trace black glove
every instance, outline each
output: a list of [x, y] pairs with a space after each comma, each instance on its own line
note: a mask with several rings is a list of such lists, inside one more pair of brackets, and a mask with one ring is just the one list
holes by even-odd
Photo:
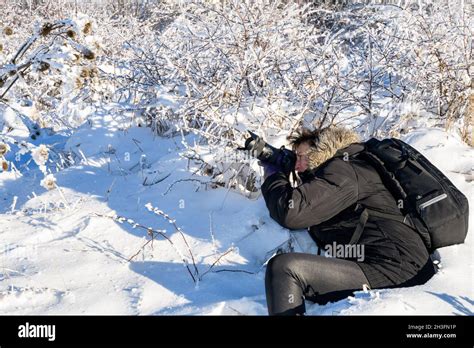
[[265, 179], [275, 173], [283, 171], [281, 166], [272, 163], [259, 161], [259, 165], [263, 167], [264, 169], [264, 179]]
[[266, 144], [266, 142], [261, 138], [253, 133], [250, 132], [251, 136], [247, 138], [243, 147], [239, 147], [238, 150], [240, 150], [249, 151], [249, 152], [253, 157], [258, 158], [260, 157], [263, 151]]

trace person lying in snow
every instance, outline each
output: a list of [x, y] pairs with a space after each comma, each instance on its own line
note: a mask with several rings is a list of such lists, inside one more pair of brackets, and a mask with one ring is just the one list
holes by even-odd
[[[297, 156], [295, 168], [299, 175], [298, 186], [292, 187], [289, 177], [276, 166], [264, 162], [265, 180], [261, 188], [270, 216], [282, 226], [293, 230], [306, 228], [321, 250], [326, 251], [326, 256], [301, 253], [278, 254], [270, 260], [267, 266], [265, 281], [267, 303], [269, 315], [301, 315], [305, 313], [305, 299], [320, 304], [343, 299], [355, 291], [365, 289], [403, 287], [424, 284], [434, 275], [435, 269], [426, 246], [412, 225], [390, 216], [403, 217], [396, 200], [383, 184], [381, 178], [375, 169], [362, 159], [347, 157], [360, 150], [360, 139], [355, 132], [343, 128], [333, 127], [318, 131], [300, 130], [289, 139]], [[359, 238], [351, 240], [359, 226]], [[335, 156], [338, 150], [343, 151], [346, 156]], [[375, 215], [369, 212], [381, 212]]]

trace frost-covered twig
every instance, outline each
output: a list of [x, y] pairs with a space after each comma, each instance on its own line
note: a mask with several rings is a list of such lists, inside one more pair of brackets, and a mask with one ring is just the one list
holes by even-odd
[[188, 178], [186, 179], [181, 179], [177, 180], [171, 184], [169, 186], [166, 191], [162, 194], [163, 196], [169, 193], [174, 185], [181, 182], [189, 182], [191, 181], [198, 182], [201, 184], [205, 184], [209, 183], [198, 179]]
[[209, 214], [209, 224], [212, 246], [213, 244], [214, 253], [217, 253], [217, 246], [215, 237], [214, 232], [213, 226], [212, 215], [213, 212], [211, 211]]
[[69, 210], [71, 209], [69, 204], [66, 199], [63, 192], [56, 182], [56, 178], [52, 174], [48, 174], [41, 180], [40, 185], [48, 190], [52, 190], [54, 189], [58, 190], [59, 193], [64, 203], [65, 207]]
[[[50, 66], [51, 57], [55, 55], [51, 53], [51, 51], [55, 43], [55, 37], [46, 44], [42, 45], [35, 51], [24, 61], [20, 63], [18, 62], [33, 45], [36, 42], [41, 38], [48, 36], [55, 36], [51, 34], [60, 29], [63, 30], [58, 32], [57, 36], [64, 34], [67, 41], [66, 31], [74, 29], [74, 24], [70, 21], [61, 20], [53, 23], [46, 23], [36, 28], [33, 34], [20, 48], [10, 61], [10, 65], [1, 67], [0, 72], [7, 71], [0, 76], [3, 86], [11, 76], [12, 80], [7, 86], [4, 91], [0, 94], [0, 99], [3, 99], [12, 87], [18, 80], [19, 76], [23, 76], [28, 68], [34, 64], [39, 65], [41, 62], [45, 68]], [[74, 44], [74, 48], [79, 50], [86, 56], [92, 52], [84, 46], [70, 39], [68, 40]]]
[[97, 213], [93, 213], [97, 216], [102, 217], [109, 218], [120, 223], [124, 223], [125, 222], [132, 226], [132, 228], [140, 228], [146, 230], [151, 239], [141, 246], [141, 247], [135, 254], [131, 256], [128, 260], [130, 262], [138, 255], [142, 252], [147, 245], [153, 242], [155, 235], [159, 235], [169, 242], [172, 247], [181, 259], [184, 265], [187, 269], [194, 282], [196, 282], [196, 279], [189, 267], [188, 263], [186, 259], [179, 250], [170, 238], [166, 234], [166, 230], [159, 230], [144, 226], [138, 223], [131, 219], [121, 216], [116, 215], [112, 216], [105, 215]]
[[187, 248], [189, 254], [192, 261], [195, 272], [195, 274], [198, 278], [199, 272], [195, 261], [194, 256], [181, 228], [176, 225], [176, 220], [173, 219], [167, 214], [155, 207], [153, 207], [151, 203], [148, 203], [144, 206], [151, 212], [152, 212], [157, 215], [161, 216], [169, 222], [181, 236]]
[[70, 210], [71, 208], [62, 190], [58, 185], [57, 188], [57, 189], [60, 194], [61, 197], [67, 209]]

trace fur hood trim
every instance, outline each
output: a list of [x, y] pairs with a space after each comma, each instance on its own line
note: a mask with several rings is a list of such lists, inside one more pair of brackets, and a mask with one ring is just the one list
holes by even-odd
[[331, 127], [322, 131], [319, 137], [319, 141], [316, 148], [311, 147], [309, 153], [308, 152], [309, 162], [308, 169], [311, 170], [319, 166], [335, 155], [337, 151], [346, 147], [353, 143], [361, 142], [358, 134], [354, 131], [340, 127]]

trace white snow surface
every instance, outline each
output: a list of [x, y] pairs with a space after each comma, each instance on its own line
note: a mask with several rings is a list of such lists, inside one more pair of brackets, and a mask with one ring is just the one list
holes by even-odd
[[[264, 284], [265, 262], [275, 248], [285, 243], [291, 234], [295, 239], [296, 252], [315, 252], [315, 248], [306, 231], [289, 232], [271, 219], [262, 196], [253, 201], [235, 192], [223, 188], [211, 189], [195, 180], [205, 182], [209, 178], [192, 175], [195, 166], [179, 155], [183, 148], [180, 137], [164, 138], [153, 136], [151, 129], [136, 127], [123, 131], [110, 119], [101, 117], [85, 124], [67, 140], [65, 147], [83, 155], [83, 162], [54, 174], [59, 189], [47, 190], [40, 186], [41, 172], [33, 169], [19, 176], [11, 172], [0, 173], [0, 310], [1, 314], [109, 314], [132, 315], [267, 315]], [[473, 259], [473, 230], [471, 226], [466, 243], [440, 249], [441, 270], [425, 285], [410, 288], [361, 291], [349, 298], [322, 306], [308, 303], [308, 315], [420, 315], [424, 314], [469, 315], [474, 314]], [[439, 167], [467, 197], [473, 207], [473, 151], [456, 136], [438, 129], [424, 128], [410, 133], [403, 138]], [[190, 270], [195, 271], [182, 237], [166, 219], [151, 212], [144, 206], [148, 203], [169, 215], [183, 232], [191, 250], [201, 278], [197, 283], [193, 281], [176, 249], [190, 262]], [[131, 261], [127, 261], [149, 240], [147, 230], [97, 215], [120, 215], [152, 229], [164, 229], [175, 247], [159, 235]], [[144, 168], [140, 169], [140, 157], [146, 156]], [[143, 186], [146, 176], [148, 184], [164, 179], [152, 186]], [[232, 248], [206, 273], [221, 255]], [[474, 221], [471, 207], [470, 221]]]

